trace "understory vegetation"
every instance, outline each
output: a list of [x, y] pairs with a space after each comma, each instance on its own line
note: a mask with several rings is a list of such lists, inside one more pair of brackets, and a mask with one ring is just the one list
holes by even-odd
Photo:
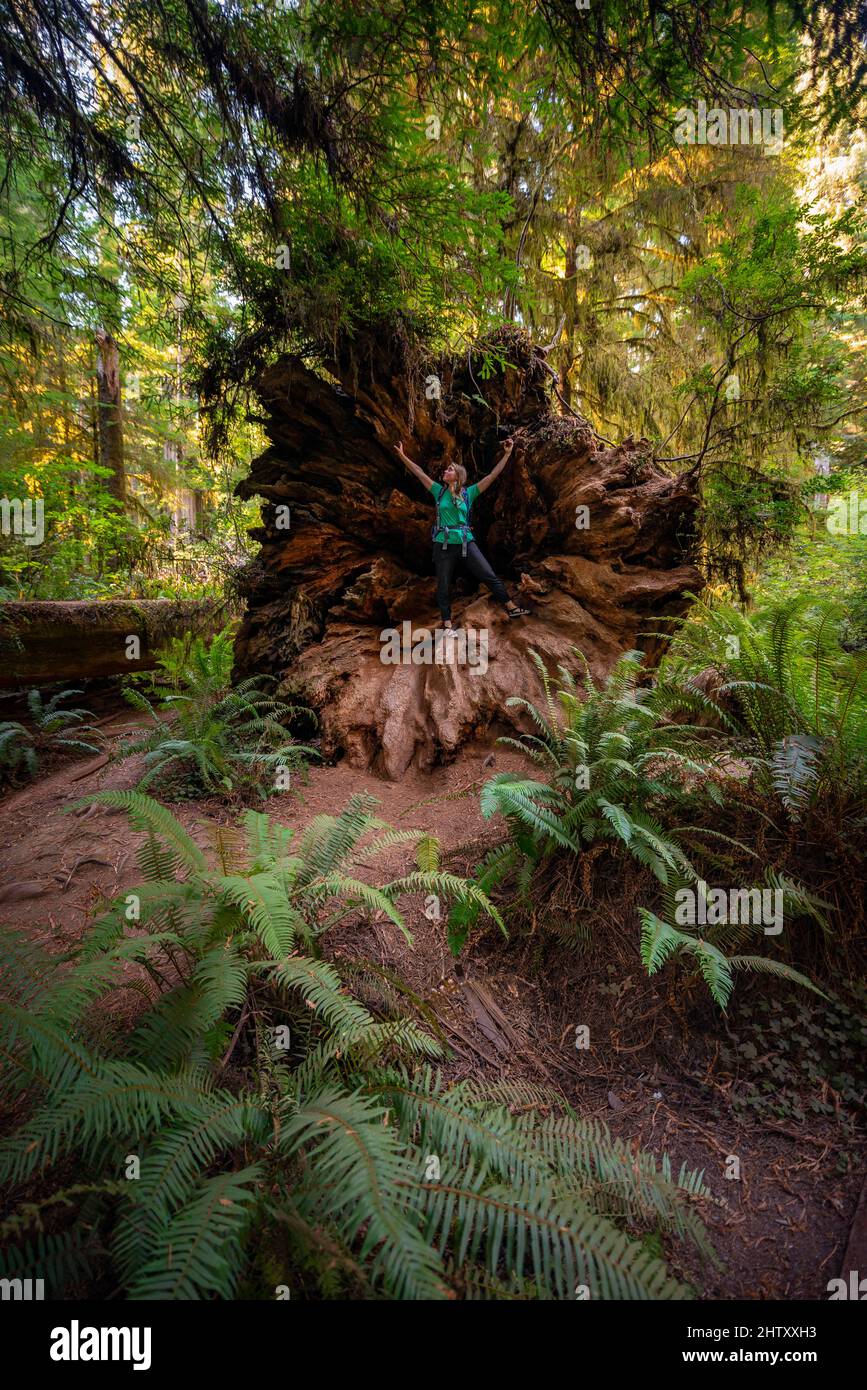
[[[119, 1287], [130, 1298], [274, 1297], [282, 1286], [309, 1296], [571, 1298], [583, 1287], [592, 1297], [677, 1298], [688, 1294], [642, 1233], [690, 1243], [711, 1260], [712, 1252], [694, 1202], [708, 1195], [700, 1174], [627, 1150], [596, 1123], [580, 1120], [557, 1096], [520, 1084], [444, 1086], [429, 1063], [444, 1054], [441, 1031], [423, 1003], [369, 962], [355, 961], [350, 980], [322, 956], [331, 929], [358, 908], [379, 913], [404, 930], [396, 900], [403, 892], [432, 892], [495, 913], [478, 888], [430, 866], [376, 889], [352, 877], [352, 858], [422, 837], [385, 828], [359, 797], [339, 817], [319, 816], [299, 838], [261, 813], [246, 811], [239, 832], [217, 831], [214, 865], [165, 808], [139, 793], [105, 793], [98, 799], [124, 809], [145, 838], [140, 854], [142, 885], [107, 908], [70, 958], [49, 964], [11, 937], [4, 941], [4, 967], [12, 992], [2, 1008], [6, 1100], [39, 1094], [34, 1112], [0, 1146], [3, 1185], [20, 1195], [2, 1224], [6, 1274], [48, 1278], [54, 1291]], [[127, 1030], [109, 1024], [102, 1007], [119, 991], [129, 991], [136, 1007]], [[428, 865], [436, 856], [435, 842], [425, 836], [419, 859]]]
[[[864, 654], [842, 649], [837, 611], [792, 600], [746, 615], [725, 604], [696, 604], [655, 677], [629, 652], [604, 682], [536, 662], [543, 702], [517, 701], [533, 732], [503, 741], [528, 756], [537, 774], [497, 773], [481, 789], [481, 811], [508, 831], [469, 879], [444, 870], [435, 836], [387, 827], [366, 795], [298, 832], [254, 809], [196, 841], [167, 808], [140, 791], [99, 793], [88, 800], [118, 809], [141, 835], [139, 885], [103, 907], [75, 949], [50, 959], [9, 930], [3, 934], [4, 1109], [17, 1120], [0, 1145], [0, 1176], [9, 1194], [2, 1229], [7, 1277], [48, 1277], [54, 1290], [149, 1299], [313, 1297], [392, 1298], [687, 1298], [696, 1290], [676, 1269], [687, 1246], [707, 1269], [717, 1260], [702, 1217], [713, 1199], [701, 1173], [613, 1140], [602, 1123], [581, 1118], [555, 1089], [517, 1080], [444, 1082], [440, 1067], [450, 1049], [435, 1011], [397, 975], [365, 957], [337, 958], [329, 948], [339, 924], [373, 914], [409, 939], [400, 903], [415, 894], [447, 905], [451, 949], [468, 950], [485, 925], [519, 938], [527, 921], [578, 948], [600, 927], [594, 885], [600, 877], [638, 875], [642, 903], [631, 919], [633, 946], [649, 975], [671, 971], [688, 999], [700, 979], [723, 1010], [739, 974], [765, 972], [798, 992], [781, 1004], [798, 1019], [774, 1077], [757, 1075], [740, 1104], [757, 1115], [798, 1116], [801, 1063], [854, 1107], [859, 1085], [854, 1055], [864, 1036], [855, 994], [828, 998], [821, 989], [842, 956], [855, 974], [863, 965], [857, 884], [865, 869]], [[194, 702], [208, 717], [164, 745], [188, 769], [217, 768], [208, 730], [225, 701], [232, 643], [225, 635], [165, 653], [154, 695]], [[677, 890], [711, 894], [710, 885], [759, 884], [781, 894], [786, 931], [764, 937], [761, 922], [678, 925]], [[400, 844], [415, 850], [416, 869], [376, 886], [356, 871]], [[728, 1033], [748, 1074], [771, 1013], [749, 1044]], [[805, 989], [824, 998], [819, 1020], [799, 1002]], [[805, 1039], [817, 1028], [829, 1060], [817, 1062]]]
[[[630, 864], [647, 882], [648, 901], [640, 908], [642, 962], [651, 975], [673, 961], [700, 974], [716, 1004], [726, 1007], [738, 972], [770, 973], [815, 990], [803, 970], [831, 973], [841, 955], [852, 968], [863, 963], [864, 913], [863, 889], [867, 852], [867, 653], [845, 651], [840, 605], [795, 597], [747, 614], [727, 603], [698, 602], [677, 630], [657, 678], [648, 679], [640, 652], [626, 654], [601, 686], [587, 672], [580, 683], [563, 667], [553, 677], [534, 655], [545, 699], [542, 708], [525, 699], [509, 701], [529, 715], [534, 732], [500, 741], [524, 751], [543, 774], [537, 779], [506, 771], [491, 778], [481, 790], [481, 813], [504, 817], [509, 836], [478, 865], [477, 880], [486, 893], [505, 887], [507, 917], [546, 922], [562, 936], [564, 908], [574, 940], [586, 938], [598, 914], [598, 884]], [[755, 904], [769, 890], [779, 913], [772, 923], [759, 912], [730, 913], [713, 894], [752, 894]], [[459, 951], [478, 915], [472, 904], [459, 904], [450, 915], [450, 943]], [[776, 945], [774, 955], [742, 950], [748, 944]]]
[[311, 710], [268, 696], [264, 677], [232, 682], [233, 642], [228, 630], [207, 641], [201, 637], [174, 640], [158, 660], [159, 675], [145, 675], [144, 684], [129, 684], [123, 693], [129, 704], [151, 722], [144, 732], [124, 742], [116, 755], [123, 760], [143, 753], [144, 771], [138, 783], [140, 790], [156, 786], [172, 798], [255, 793], [264, 798], [273, 792], [290, 792], [292, 775], [307, 768], [307, 759], [318, 756], [317, 749], [295, 742], [288, 731], [291, 721], [300, 717], [315, 725], [315, 716]]
[[92, 723], [90, 710], [68, 706], [68, 700], [83, 693], [75, 688], [58, 691], [46, 700], [38, 689], [31, 689], [26, 696], [27, 723], [9, 719], [0, 723], [0, 779], [16, 782], [27, 776], [35, 776], [46, 754], [69, 752], [98, 752], [98, 744], [92, 740], [99, 736]]

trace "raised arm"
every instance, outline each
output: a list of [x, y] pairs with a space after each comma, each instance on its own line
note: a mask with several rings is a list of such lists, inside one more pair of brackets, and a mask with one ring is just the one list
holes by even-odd
[[499, 458], [491, 472], [481, 479], [477, 486], [479, 493], [484, 492], [496, 479], [505, 467], [511, 456], [514, 446], [514, 436], [511, 436], [505, 443], [501, 457]]
[[424, 471], [421, 467], [408, 457], [403, 448], [402, 440], [394, 446], [395, 450], [407, 469], [417, 477], [429, 491], [433, 488], [434, 482]]

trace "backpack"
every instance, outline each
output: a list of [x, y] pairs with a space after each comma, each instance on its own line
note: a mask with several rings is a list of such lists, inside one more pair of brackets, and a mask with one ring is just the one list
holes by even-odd
[[461, 532], [462, 544], [462, 556], [466, 558], [471, 504], [466, 486], [461, 489], [461, 495], [466, 507], [466, 522], [459, 527], [445, 525], [441, 520], [440, 506], [442, 498], [448, 490], [445, 485], [441, 483], [439, 495], [436, 500], [436, 522], [432, 529], [432, 541], [437, 542], [439, 532], [443, 532], [442, 549], [447, 550], [449, 531], [456, 528]]

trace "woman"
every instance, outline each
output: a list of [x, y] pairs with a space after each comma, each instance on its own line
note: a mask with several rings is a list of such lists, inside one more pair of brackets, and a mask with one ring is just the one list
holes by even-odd
[[469, 523], [469, 512], [477, 496], [489, 488], [505, 467], [514, 449], [514, 437], [506, 441], [501, 456], [490, 473], [477, 484], [466, 487], [466, 470], [460, 465], [448, 463], [443, 473], [443, 483], [436, 483], [404, 452], [402, 440], [394, 448], [410, 472], [418, 478], [432, 495], [437, 507], [437, 518], [434, 530], [434, 561], [437, 579], [436, 595], [444, 627], [451, 630], [451, 591], [455, 573], [459, 564], [464, 563], [474, 578], [486, 585], [496, 600], [504, 605], [509, 618], [525, 617], [530, 610], [520, 607], [513, 601], [476, 544]]

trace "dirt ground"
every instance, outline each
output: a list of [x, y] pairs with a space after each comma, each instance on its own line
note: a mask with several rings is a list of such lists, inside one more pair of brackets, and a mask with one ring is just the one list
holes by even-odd
[[[702, 1009], [688, 1018], [669, 985], [647, 979], [639, 962], [637, 918], [618, 909], [615, 883], [610, 904], [600, 903], [592, 939], [576, 946], [534, 927], [507, 942], [495, 928], [481, 934], [456, 963], [445, 942], [445, 923], [427, 920], [421, 897], [403, 903], [413, 945], [389, 922], [358, 920], [330, 938], [334, 955], [362, 955], [398, 971], [436, 1012], [451, 1047], [450, 1075], [523, 1079], [558, 1089], [581, 1116], [598, 1118], [625, 1141], [669, 1154], [673, 1165], [701, 1169], [718, 1202], [701, 1207], [721, 1263], [719, 1270], [695, 1265], [680, 1270], [707, 1298], [826, 1299], [828, 1281], [851, 1268], [867, 1268], [860, 1220], [852, 1227], [864, 1176], [864, 1135], [842, 1114], [811, 1116], [805, 1121], [753, 1119], [735, 1104], [743, 1080], [720, 1060], [721, 1041], [747, 1026], [734, 1003], [727, 1019]], [[78, 798], [105, 788], [132, 789], [141, 771], [135, 760], [110, 764], [102, 754], [59, 765], [3, 798], [1, 919], [32, 934], [49, 951], [63, 950], [78, 940], [99, 902], [137, 884], [136, 841], [123, 814], [99, 805], [69, 810]], [[387, 783], [345, 765], [311, 768], [308, 781], [267, 803], [269, 815], [298, 828], [318, 813], [339, 811], [353, 793], [368, 791], [380, 801], [379, 815], [397, 828], [420, 828], [437, 834], [455, 870], [468, 872], [498, 835], [478, 810], [478, 789], [492, 772], [522, 767], [519, 754], [489, 745], [469, 750], [458, 762], [425, 775], [410, 771], [400, 783]], [[172, 808], [199, 843], [208, 845], [207, 821], [233, 822], [239, 810], [216, 802], [182, 802]], [[412, 854], [401, 847], [359, 870], [381, 881], [409, 868]], [[129, 709], [105, 714], [101, 725], [109, 747], [132, 723]], [[575, 1046], [579, 1025], [589, 1028], [589, 1048]], [[740, 1179], [726, 1178], [734, 1157], [739, 1160]]]

